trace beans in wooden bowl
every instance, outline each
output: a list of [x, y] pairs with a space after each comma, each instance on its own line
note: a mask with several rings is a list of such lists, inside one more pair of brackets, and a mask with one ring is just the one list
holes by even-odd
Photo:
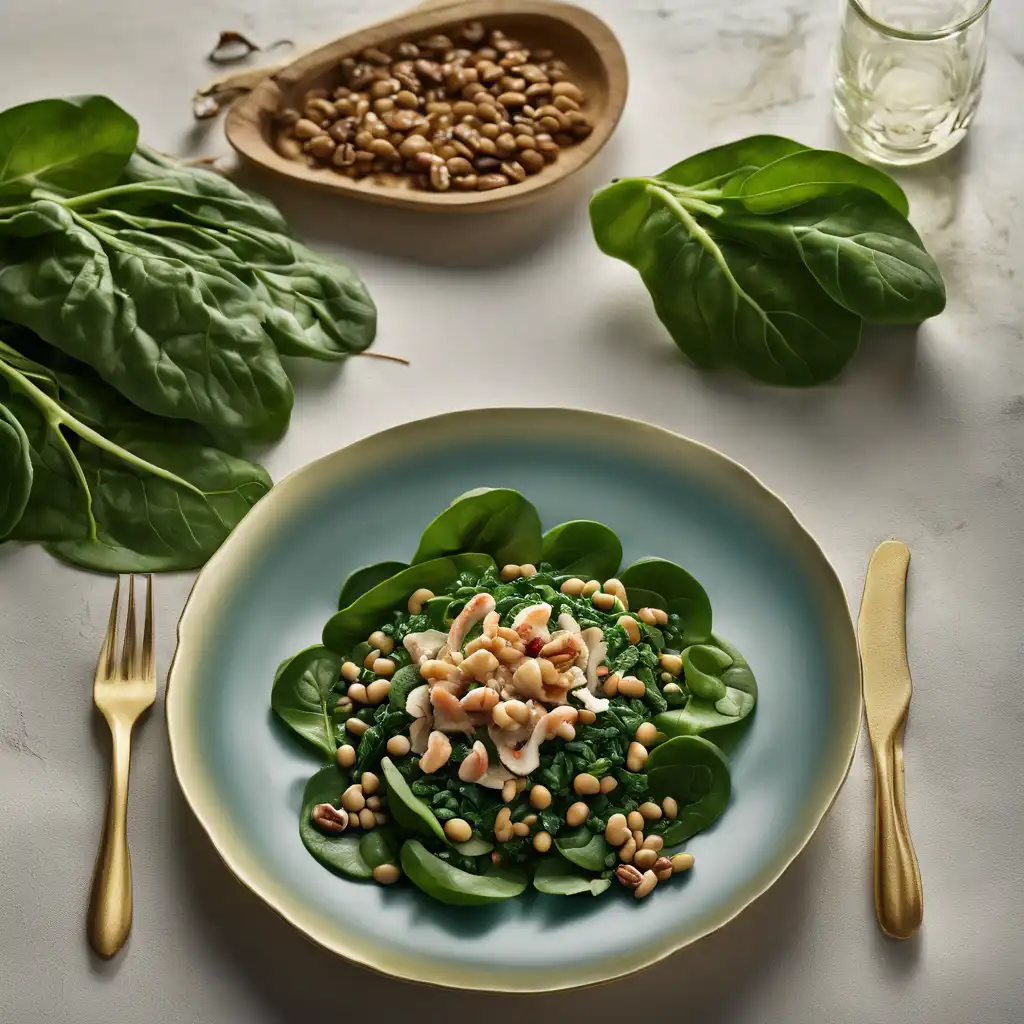
[[549, 50], [531, 50], [498, 29], [486, 30], [480, 22], [468, 22], [451, 35], [439, 33], [424, 39], [371, 48], [339, 62], [336, 88], [316, 87], [305, 92], [301, 110], [287, 106], [275, 118], [275, 149], [285, 157], [306, 160], [312, 167], [329, 167], [353, 179], [379, 174], [407, 175], [413, 187], [435, 191], [481, 191], [519, 184], [557, 160], [560, 150], [587, 138], [593, 130], [583, 90], [572, 81], [569, 67]]

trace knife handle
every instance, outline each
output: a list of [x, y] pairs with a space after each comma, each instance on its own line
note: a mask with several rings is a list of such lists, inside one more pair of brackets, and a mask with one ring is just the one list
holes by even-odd
[[905, 800], [903, 738], [912, 692], [912, 684], [906, 649], [906, 585], [910, 551], [901, 541], [888, 540], [878, 546], [869, 564], [859, 628], [866, 700], [870, 692], [871, 700], [867, 708], [875, 774], [874, 898], [877, 918], [882, 931], [892, 938], [905, 939], [915, 934], [923, 919], [923, 894], [919, 868], [909, 830]]
[[874, 896], [877, 919], [883, 931], [892, 938], [903, 939], [911, 937], [920, 927], [923, 917], [923, 895], [918, 863], [910, 835], [906, 811], [904, 789], [903, 726], [901, 724], [889, 742], [877, 746], [874, 759], [876, 788], [874, 863]]

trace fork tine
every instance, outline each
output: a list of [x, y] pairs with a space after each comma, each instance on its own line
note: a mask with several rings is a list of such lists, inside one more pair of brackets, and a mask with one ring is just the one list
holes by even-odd
[[131, 675], [135, 658], [136, 644], [136, 629], [134, 583], [134, 575], [129, 575], [129, 589], [125, 630], [122, 644], [121, 665], [121, 675], [123, 679], [129, 679]]
[[140, 662], [137, 666], [138, 674], [147, 681], [155, 679], [154, 626], [152, 584], [152, 574], [146, 574], [146, 603], [142, 647]]
[[115, 666], [115, 652], [118, 612], [119, 606], [120, 576], [118, 576], [115, 583], [115, 587], [105, 636], [98, 659], [97, 676], [109, 678], [113, 675]]

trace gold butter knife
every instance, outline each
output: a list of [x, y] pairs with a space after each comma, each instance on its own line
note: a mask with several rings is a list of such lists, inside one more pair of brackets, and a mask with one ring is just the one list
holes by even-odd
[[907, 658], [905, 627], [906, 580], [911, 552], [901, 541], [889, 540], [878, 546], [869, 563], [858, 627], [868, 732], [874, 755], [875, 786], [874, 895], [877, 919], [885, 935], [903, 940], [915, 934], [923, 918], [923, 895], [918, 863], [910, 835], [905, 805], [903, 737], [913, 687]]

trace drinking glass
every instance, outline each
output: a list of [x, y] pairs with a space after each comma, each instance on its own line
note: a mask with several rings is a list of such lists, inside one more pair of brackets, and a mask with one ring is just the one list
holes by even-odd
[[924, 162], [952, 148], [963, 138], [978, 106], [984, 67], [989, 0], [844, 0], [843, 22], [836, 53], [834, 106], [837, 123], [853, 144], [871, 159], [896, 166]]

